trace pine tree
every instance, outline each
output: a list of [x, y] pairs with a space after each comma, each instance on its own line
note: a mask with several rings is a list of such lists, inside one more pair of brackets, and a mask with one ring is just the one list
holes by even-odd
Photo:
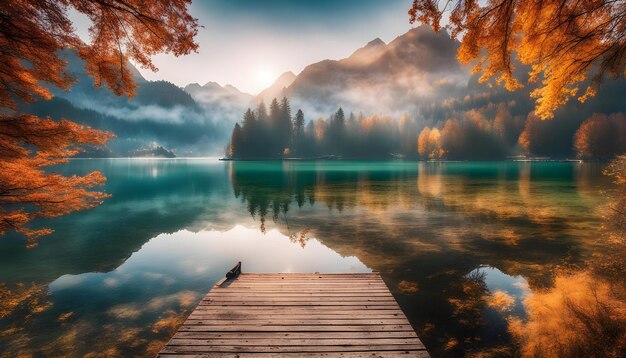
[[267, 121], [268, 117], [267, 110], [264, 101], [261, 101], [258, 105], [256, 111], [256, 118], [257, 118], [259, 122], [263, 122]]
[[286, 122], [287, 120], [291, 122], [291, 109], [289, 101], [287, 97], [283, 97], [280, 104], [280, 107], [282, 115], [282, 119]]
[[243, 117], [243, 129], [246, 133], [247, 132], [254, 130], [256, 126], [256, 117], [253, 111], [249, 108], [248, 108]]
[[330, 121], [328, 137], [330, 149], [333, 154], [343, 154], [345, 135], [346, 124], [345, 121], [345, 115], [341, 106], [336, 113], [332, 116]]
[[273, 139], [271, 135], [271, 125], [270, 120], [265, 103], [262, 100], [258, 105], [255, 112], [256, 116], [256, 125], [251, 142], [252, 142], [250, 155], [258, 158], [271, 156], [273, 154], [274, 148], [272, 147]]
[[300, 108], [297, 112], [293, 122], [293, 129], [292, 146], [296, 154], [301, 155], [303, 146], [304, 134], [304, 115]]
[[240, 153], [242, 141], [242, 127], [237, 123], [236, 123], [232, 133], [227, 155], [230, 158], [237, 158], [242, 153]]
[[292, 137], [293, 129], [291, 117], [291, 108], [288, 99], [285, 97], [283, 97], [280, 103], [280, 114], [277, 125], [277, 131], [278, 141], [281, 146], [281, 150], [283, 150], [291, 145], [291, 141]]
[[270, 105], [269, 110], [269, 118], [272, 125], [276, 127], [278, 122], [279, 122], [281, 115], [281, 109], [277, 99], [273, 98]]
[[304, 132], [304, 121], [305, 123], [304, 115], [301, 109], [299, 109], [296, 114], [293, 125], [294, 129], [295, 137], [300, 137]]
[[258, 144], [259, 125], [254, 112], [249, 108], [248, 108], [243, 117], [243, 128], [242, 126], [239, 142], [236, 148], [235, 155], [242, 156], [249, 156], [255, 152], [255, 148]]

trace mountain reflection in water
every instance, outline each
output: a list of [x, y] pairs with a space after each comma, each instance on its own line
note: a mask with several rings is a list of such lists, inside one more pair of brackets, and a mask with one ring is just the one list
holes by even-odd
[[0, 241], [0, 278], [3, 302], [0, 312], [0, 350], [10, 355], [28, 352], [62, 355], [71, 352], [86, 354], [95, 351], [111, 355], [155, 353], [205, 293], [236, 260], [244, 261], [244, 270], [264, 272], [347, 272], [379, 271], [430, 351], [436, 355], [456, 355], [475, 352], [514, 354], [510, 325], [527, 319], [526, 304], [534, 293], [553, 287], [559, 267], [583, 267], [585, 260], [604, 249], [596, 235], [602, 223], [598, 210], [605, 201], [601, 191], [609, 184], [598, 164], [560, 163], [256, 162], [225, 162], [194, 160], [95, 160], [73, 161], [59, 170], [79, 173], [97, 169], [108, 177], [107, 190], [113, 196], [98, 208], [39, 224], [53, 227], [56, 233], [41, 240], [38, 249], [26, 250], [20, 238], [10, 237]]

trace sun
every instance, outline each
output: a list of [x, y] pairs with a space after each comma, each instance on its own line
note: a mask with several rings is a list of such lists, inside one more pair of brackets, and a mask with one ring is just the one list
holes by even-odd
[[259, 68], [256, 73], [255, 78], [258, 87], [265, 88], [272, 84], [275, 78], [275, 75], [273, 71], [267, 68]]

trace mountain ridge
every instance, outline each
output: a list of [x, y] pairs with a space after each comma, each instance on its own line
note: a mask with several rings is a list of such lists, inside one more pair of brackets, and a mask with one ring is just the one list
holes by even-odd
[[278, 98], [283, 97], [285, 93], [285, 89], [290, 86], [297, 77], [292, 71], [286, 71], [279, 76], [274, 82], [274, 83], [259, 93], [254, 99], [258, 102], [262, 101], [269, 102], [274, 98]]

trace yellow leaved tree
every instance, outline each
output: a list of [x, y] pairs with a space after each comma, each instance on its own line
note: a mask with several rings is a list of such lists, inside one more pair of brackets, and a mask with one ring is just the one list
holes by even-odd
[[449, 15], [449, 29], [453, 38], [461, 38], [461, 44], [457, 56], [462, 63], [475, 63], [474, 72], [483, 74], [479, 79], [484, 82], [491, 78], [511, 91], [523, 86], [514, 75], [514, 55], [521, 63], [530, 66], [530, 81], [540, 83], [530, 95], [536, 99], [535, 114], [542, 119], [552, 119], [555, 111], [572, 97], [576, 97], [582, 102], [595, 95], [600, 82], [607, 77], [625, 76], [626, 62], [626, 1], [592, 0], [488, 0], [484, 1], [472, 0], [441, 1], [433, 0], [414, 0], [409, 13], [411, 22], [417, 21], [431, 25], [437, 32], [440, 28], [444, 14]]

